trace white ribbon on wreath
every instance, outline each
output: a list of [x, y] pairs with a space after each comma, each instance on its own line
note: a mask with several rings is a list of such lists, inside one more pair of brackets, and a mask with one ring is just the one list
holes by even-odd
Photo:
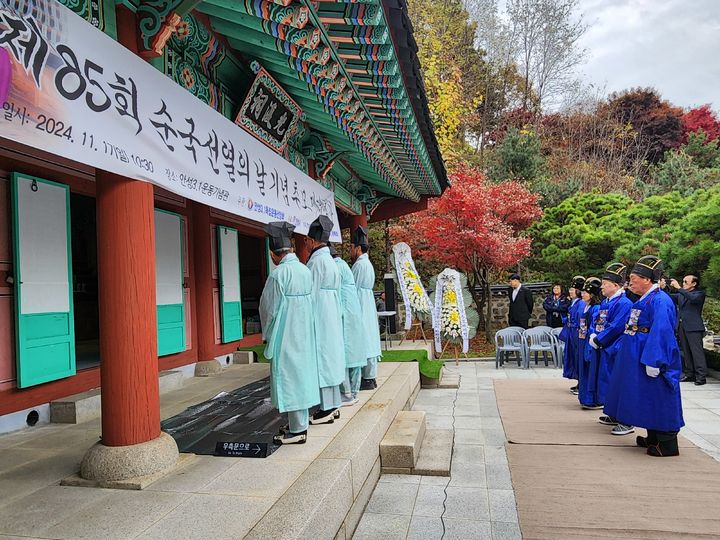
[[[413, 318], [412, 309], [412, 305], [409, 296], [408, 284], [405, 279], [403, 269], [405, 262], [409, 263], [410, 268], [414, 275], [418, 276], [417, 283], [421, 288], [423, 297], [426, 299], [431, 313], [433, 312], [433, 306], [416, 270], [411, 254], [411, 250], [408, 244], [401, 242], [394, 245], [392, 249], [395, 257], [395, 268], [399, 285], [405, 306], [405, 330], [410, 330]], [[434, 316], [433, 318], [433, 327], [434, 325]]]
[[433, 311], [433, 325], [436, 351], [442, 351], [442, 346], [441, 341], [443, 326], [442, 328], [442, 321], [443, 296], [446, 289], [453, 290], [455, 293], [460, 321], [460, 328], [462, 340], [462, 352], [467, 354], [469, 347], [469, 328], [464, 304], [463, 293], [460, 280], [460, 275], [455, 269], [445, 268], [438, 277], [436, 285], [435, 296], [435, 303]]

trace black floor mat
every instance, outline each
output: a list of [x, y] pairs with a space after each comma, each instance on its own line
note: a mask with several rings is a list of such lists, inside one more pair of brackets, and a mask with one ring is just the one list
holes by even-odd
[[162, 430], [171, 435], [176, 441], [180, 451], [205, 455], [227, 455], [239, 457], [265, 457], [271, 454], [278, 448], [271, 439], [287, 421], [286, 415], [281, 415], [270, 403], [270, 379], [269, 377], [226, 393], [222, 393], [214, 398], [190, 407], [181, 413], [162, 422]]

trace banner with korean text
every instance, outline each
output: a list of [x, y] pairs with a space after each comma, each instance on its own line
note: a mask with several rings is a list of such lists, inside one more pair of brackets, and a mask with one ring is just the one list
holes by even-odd
[[151, 182], [184, 197], [263, 223], [282, 220], [295, 224], [297, 233], [306, 234], [310, 224], [320, 213], [331, 217], [335, 226], [330, 240], [339, 242], [341, 238], [334, 201], [334, 194], [240, 128], [135, 55], [55, 0], [0, 0], [0, 54], [0, 59], [10, 63], [9, 69], [0, 69], [0, 77], [10, 78], [8, 91], [0, 113], [0, 136], [76, 161], [130, 178]]

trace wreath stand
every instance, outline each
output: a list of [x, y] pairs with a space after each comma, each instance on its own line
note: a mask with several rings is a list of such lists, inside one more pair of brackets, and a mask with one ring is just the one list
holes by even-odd
[[[460, 356], [459, 349], [457, 344], [453, 344], [455, 363], [456, 366], [459, 366], [459, 360]], [[448, 339], [442, 349], [440, 356], [442, 357], [451, 341], [449, 340]], [[466, 360], [468, 359], [468, 354], [466, 353], [462, 353]]]
[[412, 324], [410, 330], [406, 331], [403, 336], [398, 345], [400, 345], [404, 342], [406, 338], [409, 339], [410, 333], [414, 331], [414, 336], [412, 341], [416, 341], [419, 332], [422, 337], [424, 344], [427, 344], [427, 339], [421, 321], [415, 320]]

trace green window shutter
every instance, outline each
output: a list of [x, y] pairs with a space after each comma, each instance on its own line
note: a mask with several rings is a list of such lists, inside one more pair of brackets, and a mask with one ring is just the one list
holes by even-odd
[[11, 176], [11, 189], [13, 217], [17, 386], [23, 388], [71, 376], [76, 374], [72, 277], [69, 190], [68, 186], [16, 173]]
[[183, 242], [182, 219], [180, 215], [156, 209], [154, 213], [155, 223], [156, 300], [157, 310], [158, 342], [158, 355], [162, 356], [181, 352], [185, 350], [186, 335], [184, 295]]
[[220, 284], [221, 317], [222, 327], [222, 342], [226, 343], [242, 339], [242, 317], [239, 260], [238, 231], [232, 228], [217, 226], [218, 263]]

